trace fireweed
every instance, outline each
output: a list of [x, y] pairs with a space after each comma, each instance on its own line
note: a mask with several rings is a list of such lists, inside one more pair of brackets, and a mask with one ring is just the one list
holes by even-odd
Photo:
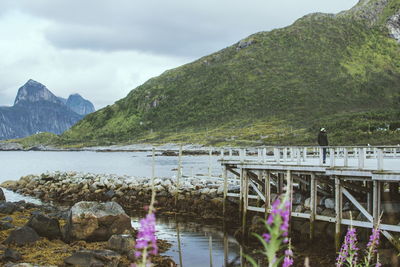
[[152, 180], [152, 193], [151, 200], [146, 217], [140, 220], [140, 228], [137, 235], [135, 247], [135, 256], [137, 260], [136, 263], [131, 264], [131, 267], [147, 267], [152, 266], [150, 255], [158, 255], [157, 239], [155, 234], [156, 232], [156, 219], [154, 211], [155, 194], [154, 185], [154, 177]]
[[[287, 196], [276, 199], [272, 205], [271, 212], [268, 217], [264, 222], [267, 232], [262, 235], [252, 234], [259, 239], [265, 249], [260, 252], [267, 258], [269, 267], [277, 267], [282, 263], [282, 267], [288, 267], [293, 265], [293, 254], [288, 235], [290, 212], [290, 203]], [[249, 256], [245, 255], [248, 260], [254, 267], [258, 266], [254, 259]], [[284, 256], [278, 257], [278, 253], [285, 249]]]
[[[380, 235], [379, 224], [377, 224], [373, 229], [369, 241], [365, 250], [365, 256], [361, 262], [358, 261], [359, 257], [359, 251], [356, 232], [356, 229], [350, 226], [348, 230], [336, 261], [336, 267], [348, 266], [349, 267], [369, 267], [371, 266], [380, 267], [379, 256], [377, 253], [377, 248], [379, 244], [379, 239]], [[376, 257], [376, 261], [374, 264], [373, 262]]]

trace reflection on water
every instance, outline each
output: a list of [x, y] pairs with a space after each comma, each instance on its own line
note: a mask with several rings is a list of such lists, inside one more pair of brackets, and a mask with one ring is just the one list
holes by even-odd
[[[162, 217], [157, 219], [157, 238], [165, 240], [173, 245], [164, 255], [170, 256], [178, 264], [182, 266], [196, 267], [213, 266], [224, 266], [224, 259], [231, 263], [233, 262], [238, 263], [238, 255], [240, 255], [240, 247], [236, 239], [226, 234], [224, 243], [224, 232], [222, 228], [218, 226], [190, 221], [177, 220], [173, 217]], [[139, 228], [138, 218], [133, 218], [133, 227]]]

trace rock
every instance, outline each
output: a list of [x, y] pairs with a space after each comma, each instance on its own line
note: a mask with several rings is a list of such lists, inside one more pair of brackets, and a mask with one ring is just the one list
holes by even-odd
[[293, 211], [295, 212], [302, 213], [305, 209], [303, 205], [301, 204], [297, 205], [294, 205], [293, 207]]
[[12, 231], [8, 237], [3, 243], [6, 244], [15, 244], [19, 246], [25, 245], [26, 244], [33, 243], [40, 239], [39, 235], [31, 228], [27, 226], [24, 226]]
[[342, 214], [342, 218], [345, 219], [353, 219], [353, 220], [359, 216], [360, 212], [358, 211], [353, 211], [349, 210], [347, 211], [343, 211]]
[[335, 209], [335, 199], [333, 198], [326, 198], [324, 202], [325, 207], [328, 209]]
[[322, 211], [321, 214], [321, 215], [325, 216], [334, 217], [335, 219], [336, 215], [335, 210], [330, 209], [326, 209]]
[[4, 203], [0, 203], [0, 213], [7, 214], [11, 214], [15, 211], [17, 207], [16, 207], [15, 203], [9, 202], [2, 202]]
[[298, 205], [303, 203], [304, 201], [304, 196], [300, 193], [297, 192], [293, 194], [293, 205]]
[[6, 142], [0, 142], [0, 151], [12, 151], [23, 150], [23, 146], [22, 145], [18, 143]]
[[74, 254], [64, 259], [64, 262], [69, 266], [74, 266], [78, 267], [87, 266], [91, 266], [114, 267], [118, 267], [119, 263], [121, 259], [121, 255], [113, 251], [109, 250], [84, 250], [73, 253]]
[[0, 184], [1, 187], [9, 189], [17, 188], [18, 181], [17, 183], [17, 181], [7, 180], [9, 181], [5, 181]]
[[61, 238], [61, 233], [60, 228], [59, 221], [56, 219], [51, 218], [43, 214], [39, 213], [33, 215], [28, 222], [27, 225], [36, 231], [36, 233], [43, 237], [47, 237], [49, 239], [54, 239]]
[[114, 190], [110, 190], [108, 191], [104, 194], [107, 199], [112, 199], [115, 195], [116, 194]]
[[3, 266], [5, 267], [58, 267], [55, 265], [41, 265], [33, 264], [35, 265], [28, 263], [8, 263]]
[[3, 189], [1, 187], [0, 189], [0, 202], [5, 202], [6, 200]]
[[9, 216], [7, 216], [3, 218], [2, 217], [1, 221], [6, 222], [10, 222], [10, 224], [13, 220], [13, 218]]
[[4, 230], [8, 230], [9, 229], [14, 228], [14, 225], [10, 224], [12, 223], [1, 221], [0, 224], [0, 231]]
[[71, 208], [66, 226], [66, 237], [67, 241], [77, 240], [96, 241], [107, 241], [113, 234], [121, 234], [126, 230], [130, 230], [132, 229], [130, 217], [127, 215], [119, 204], [115, 202], [109, 202], [103, 203], [84, 201], [77, 203]]
[[112, 250], [125, 254], [126, 254], [134, 248], [135, 244], [135, 240], [131, 235], [127, 234], [122, 234], [120, 235], [114, 235], [108, 240], [108, 244], [107, 247]]
[[9, 248], [6, 248], [3, 255], [3, 260], [18, 261], [22, 259], [22, 258], [21, 254], [17, 251]]

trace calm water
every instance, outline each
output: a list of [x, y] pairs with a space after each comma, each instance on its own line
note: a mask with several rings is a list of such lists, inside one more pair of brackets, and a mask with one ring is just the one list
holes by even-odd
[[[7, 180], [16, 180], [27, 174], [38, 174], [48, 171], [72, 171], [126, 175], [144, 177], [150, 177], [152, 161], [151, 154], [146, 152], [38, 152], [34, 151], [24, 152], [0, 152], [0, 182]], [[181, 253], [183, 266], [197, 267], [210, 266], [210, 254], [209, 249], [210, 235], [212, 240], [212, 260], [213, 266], [223, 266], [224, 256], [223, 238], [224, 234], [220, 226], [214, 225], [201, 224], [191, 221], [181, 221], [178, 225], [175, 218], [166, 217], [157, 219], [157, 237], [169, 241], [172, 245], [171, 249], [164, 254], [173, 257], [175, 262], [179, 264], [179, 255]], [[209, 156], [184, 156], [182, 160], [183, 166], [183, 174], [189, 176], [200, 174], [208, 175], [208, 168], [210, 160]], [[176, 170], [178, 163], [178, 157], [156, 156], [156, 176], [163, 177], [170, 177], [176, 175]], [[229, 261], [233, 260], [237, 257], [239, 249], [238, 245], [234, 238], [228, 237]], [[13, 201], [24, 200], [37, 203], [37, 199], [21, 196], [5, 189], [6, 200]], [[212, 174], [218, 177], [221, 173], [221, 168], [217, 161], [218, 157], [211, 157]], [[133, 226], [138, 226], [138, 218], [133, 218]], [[180, 253], [178, 247], [178, 228], [181, 247]]]
[[[97, 173], [104, 173], [122, 175], [127, 175], [141, 177], [151, 177], [151, 152], [93, 152], [89, 151], [75, 152], [53, 152], [25, 151], [7, 152], [2, 151], [0, 154], [0, 162], [1, 166], [0, 173], [0, 181], [11, 180], [16, 180], [25, 175], [30, 174], [39, 174], [48, 171], [73, 171]], [[188, 176], [200, 174], [208, 175], [209, 156], [182, 156], [183, 174]], [[155, 156], [156, 166], [156, 176], [161, 177], [171, 177], [177, 174], [176, 169], [178, 165], [178, 157], [164, 156]], [[221, 168], [217, 161], [217, 156], [211, 157], [212, 175], [221, 175]]]

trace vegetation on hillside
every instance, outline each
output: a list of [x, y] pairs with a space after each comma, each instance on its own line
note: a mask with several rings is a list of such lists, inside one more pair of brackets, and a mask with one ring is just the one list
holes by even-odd
[[167, 71], [158, 77], [153, 78], [130, 92], [127, 97], [88, 116], [60, 137], [63, 144], [88, 144], [136, 142], [190, 142], [216, 144], [314, 144], [316, 133], [321, 126], [328, 128], [332, 144], [400, 143], [400, 135], [397, 130], [400, 119], [398, 109], [400, 102], [400, 46], [390, 37], [383, 23], [400, 9], [400, 0], [392, 0], [381, 10], [370, 13], [376, 16], [376, 23], [367, 23], [361, 14], [379, 0], [361, 2], [354, 9], [340, 15], [316, 14], [305, 16], [286, 28], [254, 34], [238, 43], [189, 64]]

